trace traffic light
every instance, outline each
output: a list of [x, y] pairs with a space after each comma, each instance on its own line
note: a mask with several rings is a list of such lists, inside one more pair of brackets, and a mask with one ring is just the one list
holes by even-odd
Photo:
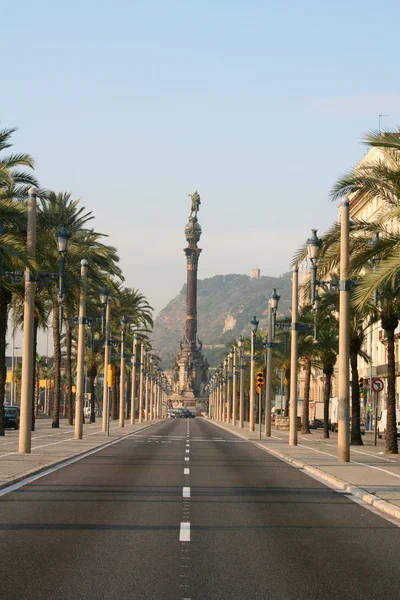
[[113, 387], [114, 371], [114, 366], [111, 364], [108, 365], [107, 380], [107, 387], [111, 388]]
[[264, 385], [264, 373], [262, 372], [258, 372], [256, 376], [256, 391], [258, 394], [263, 387]]
[[364, 380], [361, 376], [359, 379], [359, 392], [360, 396], [363, 396], [364, 386]]

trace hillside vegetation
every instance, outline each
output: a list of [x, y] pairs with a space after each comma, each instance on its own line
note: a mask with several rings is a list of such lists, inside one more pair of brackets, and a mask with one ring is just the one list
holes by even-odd
[[[281, 297], [279, 304], [279, 316], [288, 315], [291, 296], [291, 272], [278, 277], [263, 276], [259, 279], [252, 279], [246, 275], [233, 274], [216, 276], [198, 281], [198, 334], [203, 344], [203, 349], [211, 365], [215, 366], [224, 354], [226, 345], [240, 335], [249, 335], [251, 320], [255, 314], [260, 322], [259, 328], [266, 330], [267, 324], [268, 301], [274, 287]], [[184, 338], [186, 307], [186, 283], [179, 294], [161, 311], [156, 320], [152, 338], [153, 344], [163, 358], [164, 368], [170, 368], [179, 350], [179, 341]]]

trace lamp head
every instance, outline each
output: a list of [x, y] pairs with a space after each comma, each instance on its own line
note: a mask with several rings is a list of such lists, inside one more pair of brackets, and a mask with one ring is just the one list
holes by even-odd
[[126, 332], [128, 323], [128, 319], [126, 315], [123, 315], [123, 316], [120, 322], [121, 330], [122, 332]]
[[57, 241], [58, 251], [60, 255], [65, 256], [68, 252], [69, 241], [71, 237], [71, 233], [67, 230], [65, 225], [63, 225], [61, 229], [55, 234], [56, 236]]
[[109, 298], [110, 293], [108, 289], [104, 284], [103, 287], [101, 290], [99, 295], [101, 304], [104, 306], [107, 304], [108, 296]]
[[317, 229], [311, 229], [312, 233], [311, 235], [307, 240], [308, 252], [308, 256], [312, 262], [313, 261], [316, 260], [320, 246], [321, 246], [321, 240], [318, 238], [317, 233]]
[[256, 317], [255, 315], [250, 323], [251, 323], [252, 332], [255, 334], [256, 334], [258, 328], [259, 322]]
[[269, 300], [270, 307], [273, 309], [277, 309], [280, 297], [277, 293], [275, 288], [274, 288]]

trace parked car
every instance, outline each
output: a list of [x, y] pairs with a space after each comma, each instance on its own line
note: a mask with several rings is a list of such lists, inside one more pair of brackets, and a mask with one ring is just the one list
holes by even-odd
[[19, 429], [20, 417], [20, 410], [18, 406], [5, 406], [4, 409], [4, 428], [13, 428], [17, 430]]
[[184, 418], [195, 418], [196, 415], [192, 412], [188, 410], [183, 410], [181, 416]]
[[182, 415], [183, 409], [172, 409], [170, 414], [170, 418], [182, 418]]

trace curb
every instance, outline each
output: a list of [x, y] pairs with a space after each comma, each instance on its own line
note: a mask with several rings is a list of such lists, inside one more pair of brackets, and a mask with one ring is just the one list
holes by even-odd
[[157, 423], [152, 423], [137, 430], [123, 435], [116, 439], [103, 442], [89, 450], [86, 450], [50, 463], [46, 465], [35, 468], [8, 481], [0, 483], [0, 491], [30, 477], [37, 475], [44, 471], [63, 464], [64, 462], [68, 462], [72, 460], [78, 460], [83, 458], [87, 455], [90, 455], [94, 450], [98, 450], [111, 444], [119, 442], [128, 437], [146, 429], [154, 425], [158, 424], [159, 420]]
[[212, 420], [208, 419], [209, 421], [222, 429], [250, 442], [257, 446], [261, 449], [273, 455], [291, 465], [315, 477], [328, 483], [332, 486], [358, 498], [367, 504], [373, 507], [380, 512], [392, 517], [400, 520], [400, 507], [392, 504], [371, 494], [363, 489], [348, 483], [315, 467], [309, 465], [284, 453], [268, 447], [255, 440], [252, 440], [243, 435], [228, 428]]

